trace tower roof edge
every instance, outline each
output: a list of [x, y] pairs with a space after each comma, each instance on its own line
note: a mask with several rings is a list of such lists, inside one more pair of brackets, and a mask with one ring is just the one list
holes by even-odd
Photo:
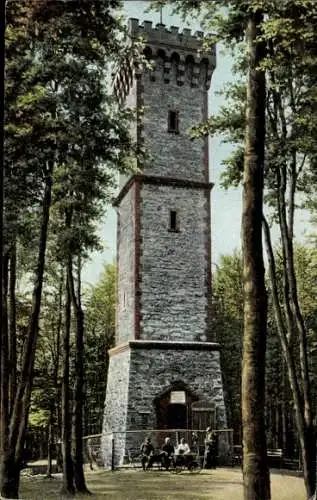
[[[191, 29], [185, 28], [181, 29], [176, 26], [167, 27], [163, 24], [156, 24], [154, 27], [152, 21], [145, 20], [141, 24], [137, 18], [130, 18], [128, 22], [129, 33], [132, 38], [141, 37], [145, 38], [148, 45], [157, 47], [161, 46], [165, 48], [170, 45], [173, 49], [188, 52], [201, 51], [207, 55], [206, 51], [203, 49], [204, 35], [204, 31], [197, 31], [193, 32]], [[210, 49], [209, 54], [215, 56], [215, 46]]]

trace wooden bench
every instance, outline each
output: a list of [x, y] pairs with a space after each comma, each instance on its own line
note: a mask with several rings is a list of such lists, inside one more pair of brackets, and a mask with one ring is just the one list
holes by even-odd
[[234, 445], [233, 448], [232, 462], [232, 466], [241, 466], [242, 464], [243, 453], [242, 450], [242, 445]]
[[[283, 466], [283, 462], [284, 458], [282, 449], [268, 449], [267, 451], [267, 455], [269, 467], [280, 468], [284, 467]], [[243, 457], [243, 453], [242, 446], [240, 445], [234, 445], [233, 448], [232, 462], [232, 466], [241, 465], [242, 463]]]
[[267, 455], [269, 467], [278, 468], [282, 468], [283, 466], [283, 450], [281, 449], [268, 449], [267, 451]]

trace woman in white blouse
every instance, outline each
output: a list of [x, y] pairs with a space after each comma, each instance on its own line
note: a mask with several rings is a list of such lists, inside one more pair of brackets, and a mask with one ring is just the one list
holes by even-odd
[[190, 448], [188, 444], [186, 443], [184, 438], [181, 438], [180, 442], [176, 448], [176, 455], [181, 455], [185, 454], [190, 453]]

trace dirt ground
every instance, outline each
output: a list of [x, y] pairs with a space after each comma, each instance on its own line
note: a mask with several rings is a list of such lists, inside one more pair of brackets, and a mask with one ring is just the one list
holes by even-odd
[[[242, 500], [242, 477], [241, 470], [237, 468], [220, 469], [209, 471], [203, 471], [199, 474], [184, 472], [178, 475], [171, 472], [130, 470], [112, 472], [102, 470], [86, 473], [87, 484], [95, 499], [128, 500], [198, 500], [202, 499], [217, 500]], [[46, 479], [42, 476], [23, 476], [21, 483], [21, 499], [43, 500], [60, 499], [64, 498], [59, 494], [61, 484], [61, 477], [58, 473], [54, 479]], [[283, 471], [271, 472], [272, 500], [305, 500], [303, 479]]]

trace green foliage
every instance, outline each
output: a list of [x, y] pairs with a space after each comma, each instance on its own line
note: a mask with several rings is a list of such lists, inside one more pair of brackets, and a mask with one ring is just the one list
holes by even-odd
[[[114, 346], [115, 328], [116, 286], [116, 267], [113, 263], [105, 266], [104, 270], [98, 282], [84, 293], [85, 330], [85, 409], [85, 434], [99, 433], [101, 429], [106, 386], [108, 363], [108, 350]], [[61, 380], [61, 330], [63, 326], [61, 315], [64, 301], [61, 296], [63, 294], [62, 271], [56, 264], [54, 259], [50, 259], [47, 267], [45, 293], [41, 314], [40, 330], [34, 374], [35, 376], [30, 411], [30, 424], [33, 431], [38, 427], [47, 428], [50, 417], [50, 411], [53, 403], [54, 409], [54, 422], [58, 421], [60, 388]], [[71, 349], [71, 366], [74, 366], [74, 353], [72, 344]]]
[[304, 316], [307, 332], [307, 336], [310, 370], [310, 374], [312, 386], [313, 402], [317, 396], [317, 373], [316, 369], [317, 363], [317, 250], [313, 247], [305, 247], [301, 245], [297, 245], [295, 249], [295, 261], [297, 282], [301, 309]]
[[[66, 0], [60, 3], [53, 0], [21, 0], [7, 3], [6, 58], [5, 158], [6, 164], [5, 193], [5, 242], [7, 251], [17, 241], [18, 252], [17, 275], [23, 286], [28, 285], [37, 257], [38, 248], [33, 242], [38, 240], [41, 229], [39, 224], [46, 178], [52, 178], [53, 183], [46, 270], [39, 324], [34, 330], [39, 332], [34, 371], [34, 389], [30, 406], [31, 426], [44, 426], [59, 421], [57, 408], [60, 394], [60, 339], [63, 326], [62, 315], [64, 304], [62, 297], [65, 285], [60, 278], [60, 263], [65, 264], [66, 257], [86, 259], [91, 250], [101, 248], [97, 230], [98, 224], [112, 198], [117, 172], [129, 170], [138, 153], [129, 132], [131, 123], [135, 118], [135, 111], [121, 108], [110, 93], [111, 72], [116, 64], [138, 51], [138, 44], [131, 43], [117, 11], [123, 3], [117, 0]], [[31, 304], [29, 290], [26, 290], [21, 317], [18, 322], [18, 351], [23, 343], [21, 332], [25, 331]], [[105, 365], [107, 347], [101, 333], [97, 353], [88, 355], [97, 358], [101, 368]], [[79, 283], [75, 283], [77, 296], [81, 294]]]
[[[135, 156], [136, 150], [129, 133], [129, 127], [134, 115], [133, 111], [120, 108], [110, 93], [109, 84], [111, 69], [117, 63], [137, 49], [127, 37], [122, 21], [116, 11], [122, 4], [116, 0], [81, 0], [61, 2], [26, 0], [8, 3], [6, 43], [7, 47], [6, 124], [6, 194], [7, 242], [24, 232], [29, 220], [34, 239], [36, 231], [34, 215], [42, 198], [43, 182], [48, 164], [55, 163], [53, 204], [59, 203], [61, 211], [66, 203], [76, 212], [76, 232], [87, 249], [98, 247], [95, 229], [96, 221], [103, 215], [105, 203], [109, 201], [116, 171], [129, 169], [132, 162], [127, 161], [127, 157]], [[63, 247], [67, 236], [62, 235], [60, 246]], [[86, 208], [86, 216], [77, 215]]]
[[32, 403], [31, 407], [29, 419], [29, 425], [30, 425], [32, 429], [46, 429], [47, 427], [48, 422], [49, 418], [49, 413], [48, 411], [41, 408], [36, 408]]
[[116, 267], [114, 264], [106, 265], [98, 283], [91, 288], [88, 293], [85, 302], [86, 331], [85, 348], [86, 355], [85, 362], [86, 384], [86, 393], [85, 410], [87, 426], [86, 433], [91, 434], [101, 432], [108, 366], [108, 350], [114, 346], [115, 338], [116, 287]]
[[234, 438], [237, 443], [241, 443], [241, 370], [242, 348], [243, 322], [243, 278], [242, 259], [240, 253], [236, 252], [232, 255], [222, 256], [216, 271], [213, 276], [213, 307], [214, 319], [213, 326], [216, 336], [222, 347], [221, 354], [221, 361], [226, 408], [227, 410], [228, 426], [234, 429]]
[[29, 422], [33, 431], [37, 427], [47, 428], [51, 417], [51, 410], [53, 414], [53, 422], [59, 421], [58, 417], [60, 409], [58, 404], [60, 392], [61, 350], [62, 317], [63, 297], [63, 270], [52, 259], [48, 259], [46, 268], [45, 283], [45, 293], [43, 299], [41, 310], [41, 315], [39, 325], [39, 335], [34, 370], [34, 386], [31, 399]]
[[[241, 436], [241, 417], [240, 413], [241, 399], [241, 375], [243, 320], [243, 284], [242, 257], [237, 251], [230, 255], [222, 256], [213, 276], [213, 313], [214, 321], [213, 326], [216, 336], [222, 347], [221, 354], [221, 360], [228, 421], [228, 425], [233, 427], [236, 442], [240, 442]], [[293, 404], [289, 386], [286, 375], [286, 369], [281, 350], [275, 320], [272, 302], [269, 287], [268, 332], [268, 338], [266, 368], [266, 383], [267, 399], [266, 404], [268, 444], [271, 448], [280, 447], [290, 454], [295, 452], [297, 442], [295, 424], [293, 418]], [[298, 245], [295, 249], [295, 259], [299, 298], [301, 307], [308, 333], [308, 348], [313, 397], [317, 395], [317, 376], [316, 372], [317, 352], [317, 275], [317, 253], [315, 249], [307, 246]], [[282, 260], [280, 256], [277, 262], [278, 285], [281, 295], [283, 286]], [[299, 366], [298, 346], [294, 346], [294, 350], [297, 366]], [[281, 425], [286, 425], [285, 434], [281, 431]], [[281, 252], [276, 248], [276, 255]]]

